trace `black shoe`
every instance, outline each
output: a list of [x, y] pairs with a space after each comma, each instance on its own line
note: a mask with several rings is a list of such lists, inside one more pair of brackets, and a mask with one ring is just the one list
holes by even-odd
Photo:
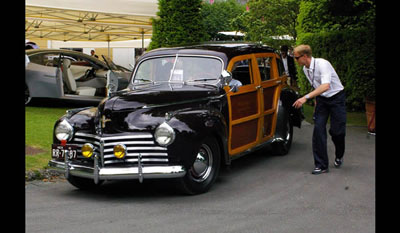
[[317, 175], [324, 173], [330, 172], [329, 171], [329, 169], [328, 168], [322, 169], [318, 167], [316, 167], [312, 172], [312, 174]]
[[337, 169], [338, 168], [343, 164], [343, 158], [339, 159], [340, 158], [335, 158], [334, 165]]

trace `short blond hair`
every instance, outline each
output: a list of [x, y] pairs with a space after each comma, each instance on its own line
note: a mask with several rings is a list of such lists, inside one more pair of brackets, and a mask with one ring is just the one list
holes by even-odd
[[299, 45], [294, 48], [294, 52], [298, 53], [300, 55], [307, 55], [309, 57], [313, 56], [312, 55], [312, 50], [310, 46], [308, 45], [302, 44], [300, 45]]

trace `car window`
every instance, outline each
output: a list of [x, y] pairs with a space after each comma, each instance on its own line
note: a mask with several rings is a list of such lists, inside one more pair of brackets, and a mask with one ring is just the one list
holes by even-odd
[[33, 54], [35, 55], [31, 55], [29, 58], [30, 62], [33, 63], [41, 65], [45, 65], [43, 63], [43, 54]]
[[135, 74], [133, 82], [136, 83], [141, 83], [150, 81], [153, 82], [209, 82], [216, 83], [221, 75], [223, 65], [221, 60], [215, 58], [209, 57], [183, 56], [167, 56], [165, 57], [161, 57], [145, 60], [139, 64]]
[[252, 77], [251, 70], [251, 59], [244, 59], [246, 60], [241, 60], [234, 63], [231, 73], [232, 73], [232, 78], [237, 80], [241, 82], [243, 86], [244, 85], [251, 84], [251, 75]]
[[271, 67], [272, 57], [258, 57], [257, 60], [258, 67], [260, 72], [261, 80], [261, 81], [265, 81], [270, 80], [272, 76], [272, 72]]
[[43, 54], [43, 58], [42, 63], [43, 61], [42, 65], [53, 67], [57, 67], [58, 65], [58, 60], [60, 56], [60, 54], [55, 53], [51, 53], [49, 54]]

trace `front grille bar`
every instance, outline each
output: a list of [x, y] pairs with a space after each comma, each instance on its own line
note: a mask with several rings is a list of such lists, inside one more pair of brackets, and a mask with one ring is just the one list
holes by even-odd
[[[100, 156], [100, 160], [103, 167], [112, 166], [129, 166], [142, 164], [142, 166], [149, 165], [168, 165], [168, 157], [167, 148], [158, 146], [154, 141], [152, 133], [136, 133], [113, 136], [105, 136], [101, 137], [97, 135], [79, 132], [77, 132], [70, 143], [78, 145], [78, 160], [88, 160], [81, 155], [81, 147], [86, 143], [93, 143], [95, 150]], [[113, 154], [113, 147], [118, 144], [124, 144], [127, 148], [127, 153], [124, 159], [117, 159]]]

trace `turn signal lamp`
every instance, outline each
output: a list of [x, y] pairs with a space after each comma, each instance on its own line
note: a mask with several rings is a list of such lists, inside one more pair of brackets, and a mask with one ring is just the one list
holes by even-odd
[[87, 158], [89, 158], [93, 155], [94, 149], [93, 145], [89, 143], [87, 143], [83, 145], [82, 148], [82, 155]]
[[125, 157], [127, 150], [126, 146], [121, 144], [119, 144], [115, 146], [113, 152], [114, 150], [114, 156], [119, 159], [121, 159]]

